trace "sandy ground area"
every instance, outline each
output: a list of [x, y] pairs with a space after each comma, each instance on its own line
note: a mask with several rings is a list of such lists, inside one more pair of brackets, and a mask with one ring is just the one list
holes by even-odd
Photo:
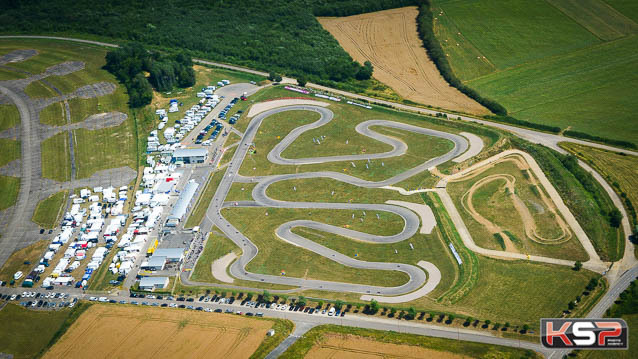
[[223, 357], [234, 358], [248, 358], [262, 342], [271, 326], [272, 322], [215, 313], [205, 313], [186, 310], [168, 310], [161, 308], [105, 305], [95, 304], [82, 314], [55, 345], [43, 356], [47, 358], [219, 358]]
[[233, 283], [234, 279], [229, 275], [226, 269], [237, 257], [234, 253], [231, 252], [220, 258], [214, 261], [211, 265], [212, 274], [214, 278], [225, 283]]
[[323, 27], [333, 35], [344, 49], [358, 62], [370, 61], [374, 67], [373, 77], [389, 86], [404, 98], [427, 105], [476, 114], [486, 114], [490, 112], [451, 86], [443, 79], [435, 65], [429, 59], [421, 41], [418, 37], [416, 20], [418, 13], [417, 7], [400, 8], [346, 17], [332, 18], [317, 18]]
[[316, 344], [306, 355], [304, 359], [342, 358], [346, 359], [387, 358], [415, 359], [428, 358], [448, 359], [467, 358], [464, 356], [452, 353], [434, 350], [416, 346], [385, 343], [362, 337], [351, 335], [329, 334], [324, 335], [324, 340]]
[[389, 200], [385, 202], [388, 204], [401, 206], [409, 209], [415, 212], [420, 216], [422, 223], [420, 230], [420, 233], [425, 234], [430, 234], [436, 225], [436, 220], [434, 215], [431, 209], [428, 205], [422, 204], [418, 204], [409, 202], [393, 200]]
[[466, 137], [469, 141], [470, 146], [467, 151], [459, 156], [452, 160], [453, 162], [460, 163], [477, 155], [481, 152], [484, 146], [483, 140], [480, 137], [470, 133], [465, 132], [461, 132], [460, 135]]
[[285, 106], [302, 105], [310, 105], [326, 107], [330, 104], [325, 102], [320, 101], [300, 99], [284, 99], [278, 100], [269, 101], [258, 103], [252, 106], [249, 111], [247, 117], [253, 117], [258, 114], [271, 109]]

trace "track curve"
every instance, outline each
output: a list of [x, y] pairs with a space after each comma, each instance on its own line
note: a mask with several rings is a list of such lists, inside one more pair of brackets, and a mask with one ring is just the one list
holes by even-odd
[[[416, 265], [382, 262], [368, 262], [354, 259], [293, 233], [292, 229], [300, 227], [315, 229], [369, 243], [396, 243], [414, 236], [419, 229], [420, 219], [414, 212], [404, 207], [386, 204], [331, 203], [282, 201], [267, 197], [266, 190], [271, 184], [285, 180], [307, 178], [328, 178], [363, 187], [374, 188], [394, 184], [432, 167], [455, 158], [467, 150], [469, 142], [462, 136], [386, 120], [371, 120], [360, 123], [355, 129], [361, 134], [389, 144], [394, 148], [390, 151], [376, 154], [339, 156], [299, 159], [285, 159], [280, 154], [303, 133], [329, 123], [334, 117], [333, 112], [320, 106], [298, 105], [272, 109], [256, 115], [249, 124], [232, 160], [214, 196], [208, 211], [208, 218], [236, 244], [244, 251], [241, 257], [230, 265], [230, 275], [239, 279], [276, 284], [296, 286], [302, 289], [312, 289], [392, 296], [410, 293], [422, 287], [427, 278], [426, 273]], [[282, 224], [276, 230], [276, 235], [282, 240], [318, 254], [343, 265], [360, 269], [391, 270], [405, 272], [410, 279], [400, 286], [386, 287], [262, 274], [247, 272], [246, 267], [258, 254], [258, 247], [227, 221], [221, 214], [220, 210], [227, 207], [260, 207], [383, 211], [401, 216], [405, 224], [400, 233], [384, 236], [356, 231], [310, 220], [297, 220]], [[275, 114], [295, 110], [312, 111], [320, 114], [320, 120], [294, 129], [270, 151], [266, 158], [277, 164], [293, 165], [373, 159], [400, 156], [406, 152], [408, 146], [401, 141], [378, 133], [370, 129], [371, 126], [391, 127], [451, 140], [455, 147], [447, 153], [428, 161], [389, 179], [376, 182], [364, 180], [338, 172], [313, 172], [255, 177], [244, 177], [237, 173], [263, 120]], [[252, 194], [255, 201], [224, 202], [231, 185], [234, 182], [257, 182]]]

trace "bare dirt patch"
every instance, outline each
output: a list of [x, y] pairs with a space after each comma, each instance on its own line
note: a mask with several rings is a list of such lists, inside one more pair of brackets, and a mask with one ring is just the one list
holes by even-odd
[[[225, 357], [240, 358], [248, 358], [257, 348], [266, 336], [266, 332], [271, 328], [272, 322], [227, 315], [172, 309], [106, 305], [93, 305], [75, 322], [58, 342], [45, 354], [44, 358], [132, 358], [221, 358]], [[89, 345], [78, 345], [78, 343], [92, 343]]]
[[490, 113], [486, 109], [451, 86], [442, 78], [436, 67], [430, 60], [417, 34], [416, 19], [419, 12], [415, 6], [345, 17], [333, 18], [317, 18], [323, 27], [333, 35], [344, 49], [358, 62], [370, 61], [374, 68], [373, 77], [389, 86], [406, 99], [431, 106], [478, 114]]
[[335, 358], [411, 358], [437, 358], [442, 359], [465, 358], [464, 356], [446, 352], [423, 348], [416, 346], [385, 343], [353, 335], [341, 335], [340, 334], [325, 334], [322, 342], [316, 344], [306, 355], [304, 359]]

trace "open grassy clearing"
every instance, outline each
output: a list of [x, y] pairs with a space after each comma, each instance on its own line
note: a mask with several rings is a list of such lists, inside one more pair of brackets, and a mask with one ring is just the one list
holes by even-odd
[[[531, 2], [523, 0], [515, 0], [504, 3], [498, 0], [456, 1], [436, 0], [434, 4], [433, 11], [436, 17], [449, 17], [464, 37], [466, 41], [478, 49], [483, 56], [499, 70], [547, 57], [566, 53], [599, 42], [595, 36], [570, 19], [560, 11], [546, 2], [542, 1]], [[451, 64], [455, 70], [458, 66], [454, 57], [450, 57]], [[449, 47], [457, 44], [448, 42]], [[469, 46], [460, 42], [459, 46]], [[482, 28], [482, 32], [474, 31]], [[462, 78], [463, 81], [471, 78]]]
[[418, 7], [405, 7], [397, 9], [387, 10], [345, 17], [318, 19], [322, 26], [334, 36], [342, 47], [358, 62], [370, 61], [374, 67], [373, 77], [390, 87], [405, 99], [430, 106], [472, 113], [483, 114], [490, 113], [477, 103], [449, 85], [443, 78], [422, 47], [422, 42], [418, 36], [416, 19], [418, 15]]
[[264, 274], [279, 275], [285, 270], [287, 276], [311, 279], [334, 280], [345, 282], [386, 286], [394, 286], [404, 284], [409, 279], [405, 273], [374, 270], [361, 270], [344, 266], [300, 247], [294, 246], [283, 241], [276, 236], [275, 231], [278, 226], [286, 222], [299, 219], [311, 219], [316, 218], [323, 223], [341, 226], [346, 226], [350, 229], [383, 235], [397, 234], [403, 227], [403, 220], [394, 214], [379, 212], [380, 220], [376, 219], [375, 213], [367, 212], [367, 218], [362, 222], [362, 213], [358, 210], [353, 220], [351, 211], [317, 210], [304, 210], [269, 208], [229, 208], [222, 211], [223, 215], [242, 233], [252, 240], [259, 249], [258, 255], [248, 264], [247, 269], [253, 272]]
[[638, 59], [638, 55], [634, 50], [638, 44], [638, 36], [633, 35], [627, 37], [535, 63], [508, 69], [468, 83], [482, 93], [488, 94], [506, 107], [513, 116], [525, 120], [552, 125], [592, 134], [636, 143], [638, 133], [632, 123], [632, 114], [636, 105], [625, 95], [638, 89], [638, 77], [632, 72]]
[[191, 228], [197, 226], [202, 222], [210, 203], [217, 189], [217, 188], [223, 177], [224, 173], [223, 171], [212, 172], [204, 189], [200, 195], [183, 228]]
[[41, 142], [42, 177], [49, 178], [61, 182], [69, 181], [71, 177], [71, 166], [70, 149], [68, 141], [69, 137], [66, 132], [61, 132]]
[[611, 6], [619, 12], [633, 20], [634, 22], [638, 22], [638, 3], [632, 0], [604, 0], [607, 4]]
[[312, 329], [292, 345], [280, 358], [285, 359], [294, 358], [357, 357], [380, 357], [413, 358], [417, 357], [458, 358], [464, 357], [481, 358], [541, 358], [541, 356], [533, 351], [500, 346], [407, 334], [385, 331], [330, 325], [322, 325]]
[[610, 41], [638, 31], [638, 25], [612, 7], [606, 4], [604, 0], [548, 0], [546, 1], [555, 7], [603, 41]]
[[2, 156], [0, 159], [0, 168], [11, 162], [21, 157], [21, 150], [20, 141], [11, 139], [4, 139], [0, 138], [0, 152]]
[[204, 251], [201, 254], [190, 278], [192, 281], [213, 283], [218, 282], [212, 275], [211, 264], [216, 260], [233, 251], [238, 257], [242, 253], [241, 249], [234, 244], [230, 239], [222, 235], [216, 234], [214, 227], [207, 240]]
[[468, 294], [455, 304], [458, 312], [465, 312], [481, 318], [489, 318], [493, 321], [507, 321], [527, 323], [532, 327], [538, 327], [539, 318], [560, 317], [562, 311], [567, 309], [568, 302], [575, 300], [576, 296], [580, 295], [591, 278], [600, 276], [595, 273], [584, 270], [577, 272], [568, 267], [563, 266], [542, 264], [524, 261], [505, 261], [479, 256], [479, 278], [472, 289]]
[[50, 229], [54, 228], [61, 218], [68, 193], [68, 191], [60, 191], [39, 202], [32, 217], [32, 221], [40, 226], [40, 227]]
[[67, 124], [67, 120], [65, 116], [64, 104], [62, 101], [57, 103], [53, 103], [41, 110], [39, 114], [39, 118], [41, 123], [46, 125], [53, 126], [61, 126]]
[[[39, 54], [25, 61], [13, 63], [7, 66], [35, 74], [41, 73], [50, 67], [66, 61], [81, 61], [85, 63], [85, 69], [63, 76], [50, 76], [46, 80], [66, 95], [80, 87], [99, 82], [109, 82], [117, 85], [114, 93], [91, 99], [75, 99], [69, 100], [72, 121], [77, 122], [97, 113], [117, 111], [130, 115], [127, 104], [128, 98], [124, 87], [119, 85], [114, 76], [102, 69], [105, 59], [106, 49], [96, 46], [63, 41], [32, 39], [0, 39], [0, 51], [7, 52], [21, 48], [30, 48], [37, 49]], [[79, 129], [74, 131], [77, 178], [85, 178], [100, 170], [104, 169], [124, 166], [137, 167], [137, 149], [134, 119], [130, 117], [118, 127], [96, 130]], [[62, 104], [53, 104], [41, 111], [41, 122], [50, 125], [61, 125], [66, 124]], [[30, 92], [36, 95], [44, 95], [44, 86], [33, 84]], [[48, 97], [57, 95], [49, 93]]]
[[75, 143], [75, 153], [77, 173], [76, 178], [86, 178], [98, 171], [111, 168], [126, 166], [133, 168], [137, 168], [137, 152], [135, 134], [135, 123], [129, 118], [119, 126], [97, 130], [78, 129], [73, 131], [73, 136]]
[[[427, 295], [427, 299], [434, 300], [451, 288], [455, 280], [455, 269], [456, 263], [448, 254], [449, 250], [439, 237], [438, 232], [429, 235], [418, 234], [407, 240], [392, 244], [373, 244], [356, 241], [329, 233], [307, 228], [295, 228], [292, 232], [346, 255], [363, 261], [388, 262], [411, 264], [416, 266], [419, 261], [424, 260], [435, 264], [442, 274], [441, 281], [434, 291]], [[410, 244], [414, 245], [414, 250], [410, 249]]]
[[16, 126], [20, 123], [20, 116], [17, 107], [11, 104], [0, 104], [0, 131], [4, 131], [4, 130], [12, 128]]
[[234, 146], [229, 148], [227, 146], [219, 163], [220, 167], [230, 162], [233, 158], [238, 146]]
[[0, 210], [3, 210], [12, 206], [16, 203], [20, 186], [20, 178], [9, 176], [0, 175]]
[[[630, 359], [635, 358], [638, 354], [638, 335], [633, 334], [628, 336], [629, 346], [628, 350], [601, 350], [579, 351], [579, 357], [589, 359]], [[625, 320], [629, 328], [634, 328], [638, 327], [638, 314], [625, 314], [620, 317]]]
[[[302, 125], [316, 121], [318, 115], [312, 112], [288, 111], [271, 116], [264, 120], [255, 139], [256, 153], [252, 155], [247, 155], [240, 170], [240, 174], [248, 176], [318, 171], [328, 171], [343, 172], [367, 180], [382, 180], [392, 177], [445, 152], [451, 148], [450, 141], [388, 128], [379, 128], [379, 132], [403, 139], [408, 145], [407, 155], [378, 160], [372, 160], [367, 170], [365, 160], [354, 161], [356, 167], [352, 167], [351, 161], [295, 166], [274, 165], [267, 160], [267, 153], [292, 130]], [[353, 106], [332, 104], [328, 108], [335, 113], [335, 119], [321, 128], [309, 131], [310, 135], [305, 142], [301, 138], [290, 146], [300, 146], [298, 151], [284, 152], [284, 156], [288, 153], [295, 153], [295, 156], [317, 156], [316, 147], [326, 147], [326, 151], [332, 154], [340, 152], [332, 152], [332, 146], [346, 146], [340, 154], [363, 153], [365, 148], [365, 153], [374, 153], [367, 149], [378, 141], [360, 136], [362, 145], [352, 145], [351, 149], [344, 149], [351, 145], [350, 138], [342, 135], [347, 127], [353, 132], [357, 124], [366, 120], [377, 119], [391, 120], [453, 133], [460, 132], [454, 127], [462, 124], [448, 122], [451, 126], [444, 126], [434, 119], [379, 108], [372, 110], [360, 109]], [[322, 135], [327, 136], [326, 141], [320, 145], [314, 145], [311, 139]], [[483, 138], [488, 146], [492, 144], [491, 138]], [[342, 112], [349, 115], [342, 117]], [[369, 142], [370, 146], [364, 145]]]
[[231, 186], [229, 193], [226, 197], [225, 201], [252, 201], [253, 199], [252, 195], [252, 191], [256, 184], [250, 183], [242, 183], [234, 182]]
[[234, 132], [230, 132], [224, 144], [224, 146], [228, 147], [229, 146], [240, 141], [241, 139], [241, 137], [237, 134]]
[[54, 90], [40, 81], [35, 81], [26, 86], [24, 91], [31, 99], [44, 98], [54, 97], [58, 94]]
[[0, 311], [0, 322], [4, 324], [0, 327], [0, 352], [7, 354], [12, 354], [15, 359], [40, 357], [38, 356], [51, 345], [52, 340], [68, 327], [75, 317], [79, 315], [84, 309], [85, 304], [79, 305], [72, 309], [66, 309], [51, 311], [36, 311], [23, 308], [15, 304], [9, 303]]
[[638, 57], [636, 53], [638, 8], [622, 0], [609, 0], [607, 5], [601, 0], [576, 1], [572, 0], [527, 1], [521, 0], [503, 2], [494, 0], [460, 1], [437, 0], [433, 7], [436, 34], [456, 75], [468, 85], [483, 95], [498, 101], [515, 117], [523, 120], [565, 128], [594, 135], [637, 143], [638, 131], [631, 125], [636, 106], [625, 94], [636, 92], [638, 81], [634, 70]]
[[[153, 350], [154, 356], [163, 358], [180, 357], [200, 357], [204, 356], [248, 358], [258, 349], [266, 337], [266, 333], [278, 320], [239, 317], [232, 315], [222, 315], [215, 313], [198, 313], [186, 310], [167, 310], [160, 308], [153, 308], [130, 306], [120, 306], [96, 304], [90, 307], [45, 354], [43, 358], [54, 358], [62, 356], [70, 358], [83, 358], [87, 356], [144, 356]], [[82, 338], [94, 342], [92, 346], [79, 346], [76, 342]], [[189, 345], [179, 345], [186, 342]]]
[[[265, 194], [274, 199], [289, 201], [311, 202], [358, 203], [365, 203], [380, 204], [390, 200], [397, 200], [418, 203], [423, 203], [422, 199], [418, 195], [404, 196], [393, 190], [366, 188], [353, 185], [328, 178], [313, 178], [309, 179], [289, 180], [272, 183], [268, 188]], [[240, 186], [246, 188], [245, 183]]]
[[13, 276], [18, 270], [28, 274], [32, 268], [34, 264], [23, 264], [26, 262], [36, 263], [43, 254], [49, 243], [47, 240], [40, 240], [24, 248], [18, 250], [10, 256], [0, 270], [0, 280], [9, 283], [13, 278]]
[[0, 69], [0, 81], [10, 80], [21, 79], [26, 77], [27, 75], [22, 73], [16, 72], [10, 70], [4, 69]]
[[[560, 146], [595, 168], [597, 172], [601, 174], [621, 197], [625, 203], [625, 206], [628, 211], [630, 222], [635, 225], [638, 224], [636, 218], [636, 208], [638, 208], [638, 183], [635, 178], [638, 178], [638, 157], [629, 155], [622, 153], [617, 153], [596, 148], [572, 143], [562, 142]], [[628, 200], [631, 204], [626, 204]]]
[[[559, 226], [560, 221], [566, 226], [564, 220], [556, 217], [558, 213], [547, 205], [541, 196], [541, 190], [544, 197], [549, 199], [544, 189], [534, 184], [539, 182], [535, 179], [530, 181], [531, 171], [523, 172], [518, 166], [510, 162], [501, 162], [476, 176], [460, 182], [448, 183], [448, 190], [476, 244], [487, 249], [504, 250], [528, 254], [534, 254], [566, 259], [586, 261], [588, 257], [585, 251], [569, 229]], [[505, 183], [512, 180], [515, 193], [521, 200], [531, 215], [533, 222], [525, 224], [525, 220], [515, 206], [515, 200]], [[535, 226], [537, 235], [547, 240], [531, 238], [525, 228], [527, 226]], [[483, 218], [489, 222], [482, 223]], [[489, 183], [490, 177], [495, 179]], [[556, 244], [551, 242], [557, 238]]]

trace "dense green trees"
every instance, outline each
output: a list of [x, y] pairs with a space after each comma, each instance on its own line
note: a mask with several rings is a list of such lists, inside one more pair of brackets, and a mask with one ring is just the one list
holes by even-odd
[[[175, 87], [189, 87], [195, 85], [195, 75], [192, 60], [189, 55], [182, 53], [173, 56], [147, 51], [140, 43], [130, 43], [107, 53], [105, 69], [114, 74], [127, 88], [130, 99], [130, 106], [134, 108], [145, 106], [152, 101], [152, 86], [159, 91], [169, 91]], [[148, 79], [143, 75], [143, 70], [150, 74]]]
[[[139, 42], [163, 51], [174, 49], [185, 49], [193, 56], [242, 65], [292, 76], [306, 75], [309, 82], [342, 81], [354, 78], [360, 71], [363, 76], [367, 70], [357, 63], [340, 47], [335, 39], [317, 23], [315, 15], [349, 15], [415, 4], [415, 0], [245, 0], [204, 2], [196, 0], [142, 0], [120, 1], [58, 0], [54, 1], [35, 0], [26, 2], [0, 2], [0, 32], [13, 34], [20, 33], [39, 34], [46, 33], [84, 33], [104, 38]], [[162, 65], [155, 69], [154, 86], [163, 88], [171, 77], [186, 79], [185, 69], [174, 68], [173, 74], [167, 66]]]

